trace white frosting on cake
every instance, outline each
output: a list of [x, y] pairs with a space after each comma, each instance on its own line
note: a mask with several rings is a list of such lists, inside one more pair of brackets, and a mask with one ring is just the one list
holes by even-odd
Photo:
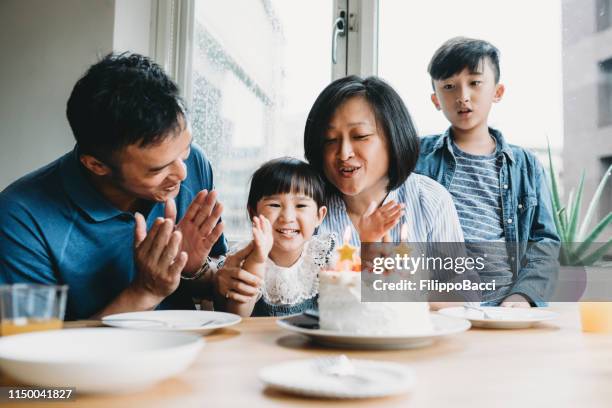
[[321, 329], [349, 333], [381, 335], [425, 334], [434, 331], [429, 315], [429, 307], [427, 302], [361, 302], [361, 277], [359, 272], [345, 271], [321, 271], [319, 275], [319, 325]]

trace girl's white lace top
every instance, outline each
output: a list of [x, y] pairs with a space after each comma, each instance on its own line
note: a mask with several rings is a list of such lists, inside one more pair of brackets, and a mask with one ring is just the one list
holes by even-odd
[[[318, 274], [320, 270], [329, 267], [333, 252], [336, 247], [337, 240], [334, 234], [314, 235], [305, 245], [301, 256], [291, 267], [284, 267], [276, 265], [270, 258], [266, 258], [266, 269], [264, 281], [261, 290], [261, 295], [268, 304], [279, 305], [293, 305], [314, 297], [318, 294]], [[244, 247], [248, 243], [242, 243], [239, 247]]]

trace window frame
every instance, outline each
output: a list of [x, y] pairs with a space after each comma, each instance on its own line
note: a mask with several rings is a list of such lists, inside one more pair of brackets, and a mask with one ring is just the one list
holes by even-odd
[[348, 0], [348, 10], [349, 22], [348, 27], [347, 64], [346, 75], [356, 75], [364, 77], [378, 74], [378, 37], [379, 15], [379, 0]]
[[[151, 55], [177, 83], [188, 110], [194, 110], [192, 89], [193, 75], [192, 69], [195, 35], [195, 0], [152, 0], [151, 31]], [[328, 22], [332, 26], [342, 10], [347, 17], [345, 35], [337, 37], [337, 64], [332, 63], [331, 48], [329, 54], [330, 77], [332, 81], [350, 74], [364, 76], [377, 75], [378, 52], [378, 14], [379, 0], [334, 0], [331, 6], [333, 7], [332, 20]]]
[[[151, 55], [172, 77], [178, 84], [187, 106], [191, 106], [192, 98], [191, 91], [193, 42], [195, 14], [195, 0], [152, 0], [152, 6]], [[330, 53], [331, 79], [334, 80], [352, 74], [363, 76], [376, 75], [378, 71], [378, 20], [379, 0], [333, 0], [333, 20], [337, 18], [341, 11], [345, 11], [348, 18], [347, 35], [338, 37], [337, 57], [337, 64], [331, 64], [331, 49]]]

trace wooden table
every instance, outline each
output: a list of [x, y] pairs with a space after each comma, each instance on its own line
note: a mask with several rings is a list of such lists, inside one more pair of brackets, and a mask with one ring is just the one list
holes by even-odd
[[[374, 351], [341, 350], [352, 358], [372, 359], [404, 363], [416, 370], [417, 384], [413, 392], [404, 396], [360, 401], [335, 401], [300, 398], [265, 389], [257, 378], [258, 370], [265, 366], [293, 359], [300, 359], [338, 353], [339, 350], [322, 348], [297, 335], [283, 331], [277, 327], [273, 318], [249, 318], [233, 328], [219, 331], [206, 337], [207, 344], [194, 364], [178, 377], [160, 383], [148, 391], [124, 396], [78, 396], [77, 401], [63, 404], [69, 407], [181, 407], [273, 407], [331, 405], [339, 406], [480, 407], [597, 407], [612, 407], [612, 335], [581, 333], [576, 304], [558, 304], [550, 308], [562, 314], [559, 319], [532, 329], [507, 331], [474, 329], [442, 340], [429, 347], [411, 350]], [[19, 403], [19, 407], [39, 406], [48, 408], [59, 404], [46, 402], [37, 404]], [[3, 375], [0, 381], [4, 386], [14, 384]], [[86, 322], [77, 322], [67, 326], [92, 326]]]

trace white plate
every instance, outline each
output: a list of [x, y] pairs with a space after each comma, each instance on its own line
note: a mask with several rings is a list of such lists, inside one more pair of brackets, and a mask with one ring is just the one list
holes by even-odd
[[134, 312], [117, 314], [107, 316], [102, 319], [103, 323], [108, 326], [133, 329], [192, 332], [202, 334], [207, 334], [215, 330], [237, 324], [241, 321], [241, 317], [237, 315], [222, 312], [187, 310], [161, 310], [157, 311]]
[[75, 387], [77, 393], [122, 393], [144, 389], [157, 382], [180, 373], [192, 363], [204, 345], [203, 339], [196, 334], [152, 331], [121, 330], [108, 328], [83, 328], [35, 332], [10, 336], [0, 338], [0, 368], [8, 375], [25, 384], [44, 387]]
[[316, 359], [291, 361], [263, 368], [259, 373], [259, 378], [265, 385], [282, 391], [310, 397], [341, 398], [365, 398], [380, 397], [405, 393], [413, 389], [416, 377], [413, 370], [401, 364], [366, 360], [350, 360], [355, 368], [355, 374], [361, 378], [356, 379], [349, 376], [341, 377], [326, 374], [317, 368]]
[[539, 308], [518, 308], [496, 307], [488, 307], [482, 306], [478, 308], [485, 311], [490, 318], [485, 318], [484, 313], [477, 310], [469, 309], [462, 307], [452, 307], [439, 310], [440, 314], [448, 316], [466, 319], [470, 321], [473, 327], [503, 329], [520, 329], [532, 327], [538, 323], [558, 317], [557, 313]]
[[394, 335], [368, 335], [349, 333], [345, 333], [334, 331], [302, 327], [296, 323], [304, 316], [289, 317], [276, 322], [282, 328], [292, 332], [299, 333], [308, 337], [313, 341], [327, 346], [369, 349], [387, 349], [416, 348], [426, 346], [432, 344], [435, 339], [452, 334], [467, 331], [470, 327], [470, 322], [466, 320], [453, 317], [444, 316], [436, 314], [430, 314], [434, 329], [432, 333], [408, 335], [404, 334]]

